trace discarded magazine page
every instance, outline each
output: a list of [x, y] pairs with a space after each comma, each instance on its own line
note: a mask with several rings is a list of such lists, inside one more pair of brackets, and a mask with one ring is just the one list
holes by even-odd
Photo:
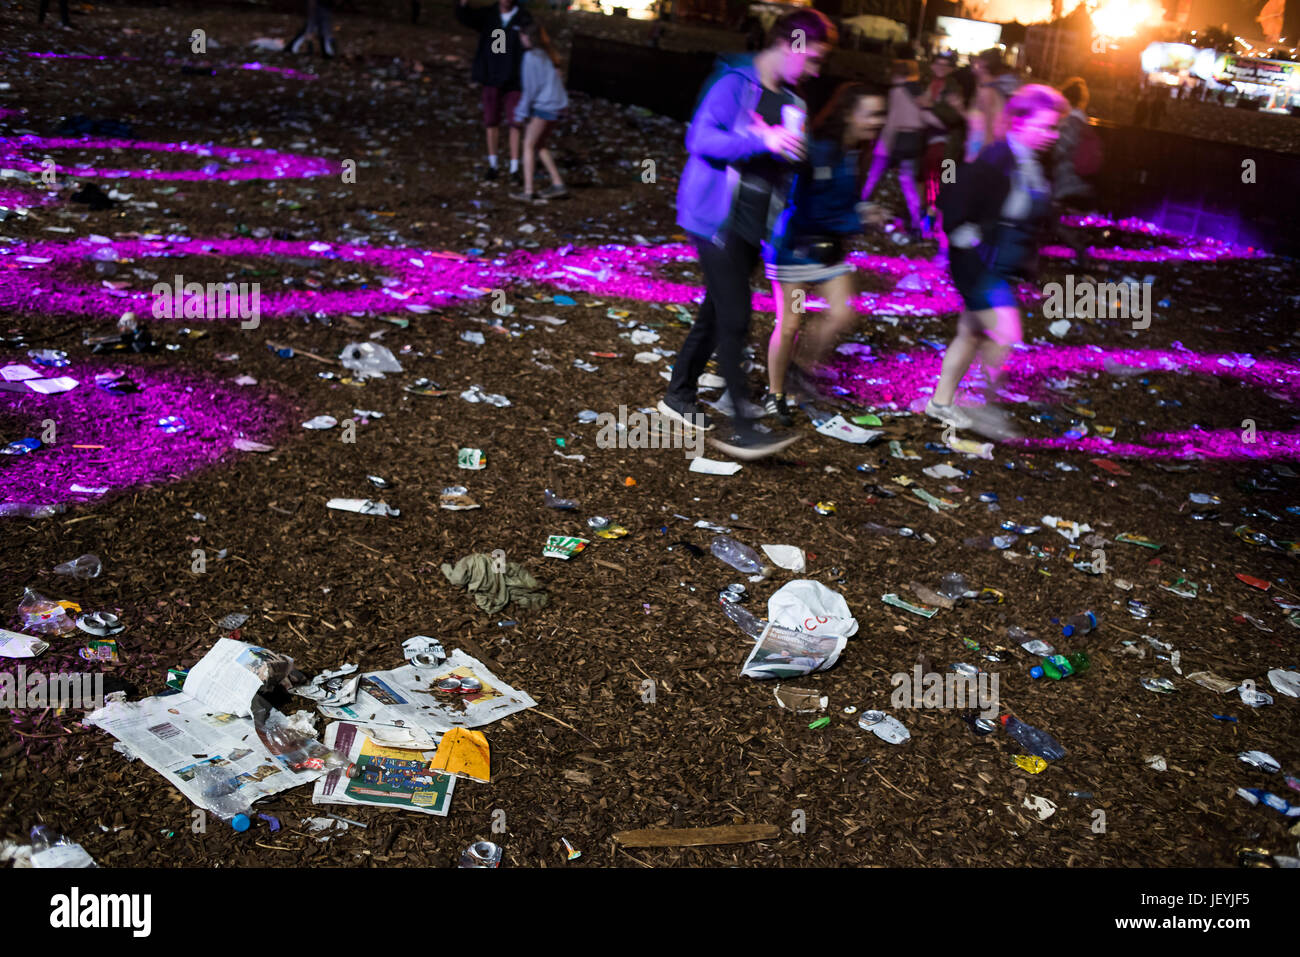
[[369, 673], [362, 676], [356, 702], [345, 706], [321, 706], [320, 711], [326, 717], [354, 723], [364, 728], [388, 726], [417, 727], [436, 734], [454, 727], [480, 727], [537, 704], [530, 696], [503, 683], [480, 662], [457, 649], [443, 664], [433, 668], [410, 665], [393, 670]]
[[435, 753], [381, 747], [365, 734], [365, 730], [349, 722], [335, 722], [326, 729], [324, 743], [342, 753], [356, 766], [357, 776], [350, 779], [342, 769], [332, 770], [316, 781], [313, 792], [313, 803], [397, 807], [439, 816], [447, 816], [455, 783], [455, 776], [429, 767]]
[[848, 642], [847, 638], [831, 635], [819, 636], [769, 623], [763, 631], [742, 667], [742, 676], [760, 679], [776, 678], [783, 679], [794, 678], [829, 669], [835, 664]]
[[211, 710], [243, 716], [250, 716], [252, 700], [264, 686], [276, 684], [288, 677], [294, 669], [293, 659], [285, 655], [229, 638], [221, 638], [198, 663], [191, 668], [183, 686], [184, 694], [205, 703]]

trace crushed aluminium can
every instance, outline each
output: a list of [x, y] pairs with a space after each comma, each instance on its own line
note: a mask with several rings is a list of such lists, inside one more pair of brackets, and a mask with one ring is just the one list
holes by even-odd
[[472, 844], [463, 851], [460, 857], [459, 868], [466, 869], [486, 869], [499, 867], [502, 857], [502, 850], [497, 844], [486, 841], [479, 841]]

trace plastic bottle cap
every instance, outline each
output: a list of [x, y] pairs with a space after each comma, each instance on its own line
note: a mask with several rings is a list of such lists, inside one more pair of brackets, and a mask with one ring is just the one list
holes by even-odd
[[234, 816], [230, 821], [232, 828], [238, 832], [245, 832], [250, 828], [251, 822], [248, 816], [241, 813]]
[[1062, 631], [1064, 636], [1069, 637], [1073, 635], [1075, 631], [1075, 626], [1071, 625], [1064, 625]]
[[1030, 671], [1030, 676], [1035, 679], [1041, 678], [1044, 674], [1044, 669], [1040, 666], [1034, 666]]

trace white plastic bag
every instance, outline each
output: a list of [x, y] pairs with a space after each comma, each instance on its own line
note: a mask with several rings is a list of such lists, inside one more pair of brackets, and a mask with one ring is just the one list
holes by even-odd
[[344, 368], [354, 372], [363, 377], [384, 377], [385, 373], [398, 373], [403, 371], [392, 352], [382, 345], [370, 342], [361, 343], [353, 342], [345, 347], [339, 357]]
[[860, 623], [852, 615], [844, 598], [818, 581], [803, 579], [787, 583], [770, 597], [768, 605], [769, 618], [773, 623], [820, 636], [831, 635], [848, 638], [856, 634]]

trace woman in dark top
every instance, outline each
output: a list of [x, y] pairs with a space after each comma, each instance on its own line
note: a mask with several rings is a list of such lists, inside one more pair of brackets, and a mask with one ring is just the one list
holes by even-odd
[[791, 363], [803, 310], [798, 294], [815, 287], [828, 303], [825, 317], [807, 330], [807, 361], [814, 371], [854, 320], [852, 266], [846, 262], [845, 238], [863, 229], [858, 207], [868, 148], [885, 123], [886, 99], [860, 84], [843, 84], [814, 122], [808, 162], [798, 169], [787, 204], [764, 248], [766, 276], [772, 281], [777, 316], [768, 351], [769, 389], [763, 400], [767, 414], [776, 415], [785, 427], [794, 422], [783, 384]]
[[[940, 378], [925, 413], [955, 428], [972, 428], [992, 438], [1007, 438], [1015, 433], [1003, 414], [993, 406], [1006, 360], [1013, 346], [1021, 341], [1021, 316], [1013, 284], [1035, 273], [1039, 233], [1051, 210], [1051, 188], [1035, 154], [1050, 147], [1058, 135], [1057, 127], [1069, 108], [1061, 93], [1042, 84], [1022, 87], [1007, 103], [1003, 115], [1007, 133], [984, 148], [973, 163], [961, 169], [940, 198], [950, 249], [950, 275], [964, 302], [956, 336], [945, 353]], [[979, 354], [989, 380], [985, 407], [964, 409], [955, 406], [956, 388]]]

